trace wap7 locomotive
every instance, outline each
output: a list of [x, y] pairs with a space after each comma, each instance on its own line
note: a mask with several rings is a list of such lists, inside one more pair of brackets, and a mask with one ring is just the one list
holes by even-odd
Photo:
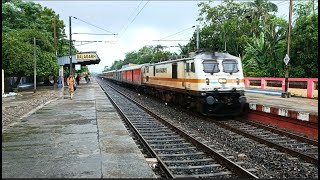
[[244, 95], [244, 80], [241, 59], [228, 53], [218, 52], [203, 52], [187, 58], [166, 61], [150, 64], [143, 64], [134, 66], [130, 66], [119, 70], [104, 72], [103, 77], [135, 88], [160, 98], [166, 102], [180, 105], [193, 110], [207, 116], [232, 116], [241, 114], [247, 99]]

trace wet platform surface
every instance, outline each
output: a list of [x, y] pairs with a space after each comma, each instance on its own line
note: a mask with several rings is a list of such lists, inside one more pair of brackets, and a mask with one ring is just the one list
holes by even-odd
[[89, 84], [81, 84], [78, 88], [72, 101], [69, 99], [66, 90], [63, 97], [46, 105], [6, 130], [2, 135], [2, 177], [5, 178], [152, 178], [156, 176], [148, 165], [140, 151], [128, 133], [120, 118], [111, 103], [95, 80]]
[[286, 98], [282, 98], [279, 94], [279, 96], [263, 94], [252, 93], [246, 92], [245, 94], [247, 98], [247, 103], [252, 103], [264, 105], [272, 107], [288, 109], [289, 110], [300, 112], [304, 112], [312, 114], [318, 115], [318, 99], [312, 99], [296, 97]]

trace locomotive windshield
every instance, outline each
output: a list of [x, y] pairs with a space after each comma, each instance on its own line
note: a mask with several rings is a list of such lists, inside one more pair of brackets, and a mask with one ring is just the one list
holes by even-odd
[[219, 63], [217, 61], [213, 60], [204, 60], [203, 63], [203, 71], [206, 73], [218, 73], [220, 71], [219, 68]]
[[222, 64], [223, 66], [223, 71], [227, 73], [235, 73], [239, 71], [237, 64], [238, 64], [236, 60], [223, 60]]

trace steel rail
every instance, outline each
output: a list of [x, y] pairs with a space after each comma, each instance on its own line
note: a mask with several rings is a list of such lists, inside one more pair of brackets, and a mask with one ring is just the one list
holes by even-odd
[[265, 129], [272, 132], [283, 135], [287, 136], [293, 139], [299, 140], [299, 141], [303, 142], [316, 146], [318, 146], [318, 141], [313, 139], [312, 139], [302, 136], [285, 131], [280, 129], [276, 129], [276, 128], [265, 125], [261, 123], [255, 122], [253, 120], [243, 119], [238, 118], [235, 120], [245, 123], [250, 124], [250, 125]]
[[115, 101], [114, 101], [112, 97], [110, 97], [108, 93], [104, 90], [104, 88], [100, 85], [102, 88], [104, 92], [107, 96], [116, 109], [119, 113], [120, 115], [125, 121], [129, 126], [130, 128], [136, 135], [142, 143], [143, 145], [151, 155], [154, 159], [155, 157], [159, 163], [161, 170], [165, 173], [168, 178], [174, 178], [174, 176], [173, 174], [161, 159], [152, 148], [148, 143], [142, 136], [132, 123], [130, 121], [125, 114], [119, 107]]
[[[157, 115], [134, 100], [108, 84], [106, 84], [110, 87], [127, 98], [127, 99], [131, 101], [144, 110], [153, 117], [160, 121], [176, 132], [181, 135], [192, 143], [197, 147], [204, 151], [205, 152], [211, 157], [216, 160], [220, 163], [224, 165], [240, 177], [249, 178], [255, 178], [255, 179], [259, 178], [252, 173], [233, 162], [228, 159], [219, 153], [208, 146], [202, 143], [190, 136], [182, 130], [176, 127], [170, 123], [166, 121]], [[170, 171], [168, 168], [161, 160], [152, 149], [151, 147], [147, 147], [151, 154], [154, 155], [162, 165], [165, 171]], [[141, 137], [146, 145], [148, 145], [148, 144], [137, 130], [133, 127], [136, 132], [139, 136], [139, 138]], [[121, 114], [126, 118], [126, 117], [121, 110]], [[130, 126], [134, 126], [131, 124], [130, 122]], [[111, 98], [108, 95], [109, 99]]]
[[[248, 133], [233, 127], [224, 123], [215, 121], [214, 123], [215, 123], [221, 127], [237, 133], [261, 143], [268, 145], [266, 146], [272, 147], [278, 150], [289, 154], [293, 156], [298, 157], [306, 161], [314, 164], [318, 166], [318, 159], [315, 158], [306, 154], [301, 153], [292, 149], [290, 149], [281, 145], [272, 142], [254, 135]], [[205, 119], [213, 121], [212, 120], [211, 118], [207, 118]]]

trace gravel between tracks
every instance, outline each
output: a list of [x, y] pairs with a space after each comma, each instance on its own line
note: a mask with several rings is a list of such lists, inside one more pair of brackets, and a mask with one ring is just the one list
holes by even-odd
[[5, 129], [11, 124], [18, 121], [20, 117], [21, 117], [35, 108], [49, 101], [62, 96], [62, 91], [58, 90], [46, 90], [42, 89], [37, 91], [36, 94], [29, 92], [31, 91], [18, 93], [18, 95], [13, 97], [10, 97], [2, 98], [2, 128]]
[[224, 155], [233, 156], [231, 160], [238, 162], [243, 162], [242, 167], [249, 169], [254, 168], [253, 174], [254, 174], [260, 178], [318, 178], [318, 168], [317, 166], [286, 154], [250, 139], [241, 136], [219, 127], [213, 123], [197, 118], [168, 106], [161, 102], [154, 101], [153, 99], [132, 91], [122, 88], [126, 92], [134, 99], [148, 106], [158, 115], [181, 128], [185, 131], [193, 134], [202, 141], [216, 150], [224, 150]]

